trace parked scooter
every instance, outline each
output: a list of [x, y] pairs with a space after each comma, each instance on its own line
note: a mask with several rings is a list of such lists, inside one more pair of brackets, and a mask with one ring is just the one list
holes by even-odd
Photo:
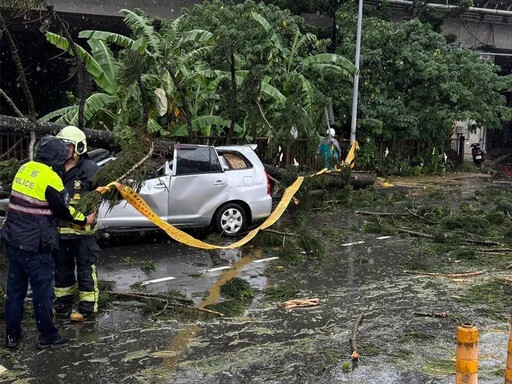
[[484, 166], [483, 165], [484, 160], [482, 151], [480, 148], [479, 143], [474, 143], [470, 145], [474, 164], [483, 171]]

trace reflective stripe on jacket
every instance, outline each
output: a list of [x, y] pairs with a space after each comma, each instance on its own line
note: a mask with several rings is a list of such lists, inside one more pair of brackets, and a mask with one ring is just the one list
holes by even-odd
[[[57, 248], [57, 237], [56, 222], [53, 212], [47, 199], [47, 192], [49, 188], [57, 192], [66, 194], [62, 181], [52, 168], [40, 162], [31, 161], [20, 167], [13, 181], [8, 214], [0, 233], [0, 238], [13, 247], [31, 252], [51, 252]], [[81, 213], [77, 212], [74, 217], [79, 221], [86, 220]], [[62, 198], [61, 206], [65, 209], [67, 195]]]
[[[71, 198], [70, 207], [77, 204], [85, 193], [94, 190], [92, 183], [93, 177], [99, 168], [97, 164], [87, 158], [82, 158], [79, 163], [65, 173], [63, 180], [63, 184]], [[70, 224], [62, 220], [58, 220], [58, 230], [61, 238], [68, 239], [86, 236], [90, 236], [96, 234], [96, 226], [94, 225], [79, 226]]]

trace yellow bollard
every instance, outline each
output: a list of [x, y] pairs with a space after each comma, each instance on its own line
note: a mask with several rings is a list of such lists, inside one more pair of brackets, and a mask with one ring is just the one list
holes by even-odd
[[[508, 344], [508, 348], [507, 359], [505, 374], [505, 384], [512, 384], [512, 327], [511, 328]], [[511, 326], [512, 326], [512, 316], [511, 314], [510, 322]]]
[[471, 324], [463, 324], [457, 327], [457, 337], [456, 360], [456, 384], [478, 384], [478, 329]]

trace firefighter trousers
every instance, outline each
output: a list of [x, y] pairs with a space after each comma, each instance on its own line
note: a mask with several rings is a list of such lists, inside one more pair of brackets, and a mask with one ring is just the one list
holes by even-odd
[[85, 316], [98, 311], [97, 310], [99, 294], [96, 267], [98, 256], [99, 247], [96, 240], [96, 236], [77, 236], [69, 239], [61, 238], [59, 242], [59, 249], [56, 255], [55, 260], [56, 273], [55, 274], [55, 307], [71, 307], [73, 303], [78, 287], [79, 297], [79, 304], [78, 311]]

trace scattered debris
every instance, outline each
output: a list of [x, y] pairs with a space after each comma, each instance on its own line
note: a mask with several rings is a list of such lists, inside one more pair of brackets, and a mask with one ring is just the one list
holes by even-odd
[[407, 271], [407, 270], [403, 272], [405, 273], [416, 274], [422, 276], [433, 276], [440, 277], [453, 278], [472, 277], [481, 275], [486, 273], [486, 271], [469, 272], [463, 273], [445, 273], [429, 272], [411, 271]]
[[357, 338], [358, 328], [365, 314], [363, 311], [358, 317], [356, 320], [352, 329], [352, 334], [350, 342], [351, 344], [351, 358], [354, 362], [358, 360], [360, 355], [359, 351], [357, 347]]
[[287, 301], [283, 303], [283, 306], [288, 310], [299, 307], [306, 307], [315, 306], [319, 304], [321, 299], [317, 298], [312, 298], [314, 299], [295, 299]]

